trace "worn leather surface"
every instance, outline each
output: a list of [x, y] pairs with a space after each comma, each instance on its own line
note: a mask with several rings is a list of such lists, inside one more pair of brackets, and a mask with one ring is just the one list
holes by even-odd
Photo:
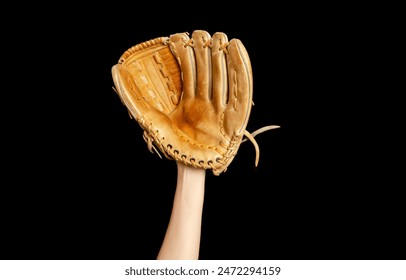
[[251, 63], [246, 49], [241, 41], [236, 38], [229, 40], [225, 33], [217, 32], [212, 35], [203, 30], [195, 30], [192, 34], [180, 33], [154, 39], [136, 45], [126, 50], [112, 69], [112, 75], [116, 91], [133, 118], [138, 122], [144, 131], [144, 138], [151, 152], [163, 153], [166, 157], [197, 168], [211, 169], [214, 175], [218, 175], [227, 170], [237, 153], [245, 133], [251, 110], [253, 94], [253, 81]]

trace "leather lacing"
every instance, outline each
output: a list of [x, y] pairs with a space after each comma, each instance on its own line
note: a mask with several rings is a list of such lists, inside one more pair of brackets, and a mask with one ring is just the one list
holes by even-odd
[[258, 166], [260, 153], [259, 147], [254, 137], [259, 134], [266, 131], [279, 128], [281, 127], [277, 125], [269, 125], [271, 126], [266, 126], [261, 128], [257, 130], [252, 133], [249, 133], [249, 132], [245, 130], [244, 133], [245, 138], [240, 142], [242, 143], [246, 141], [249, 139], [254, 146], [256, 153], [255, 162], [255, 166]]
[[[255, 166], [257, 167], [259, 162], [260, 152], [259, 146], [255, 139], [255, 136], [266, 131], [279, 128], [281, 127], [277, 125], [268, 125], [270, 126], [265, 126], [251, 133], [249, 133], [246, 129], [244, 132], [245, 139], [244, 137], [241, 142], [242, 143], [248, 140], [254, 145], [256, 155], [255, 158]], [[151, 153], [153, 153], [153, 149], [157, 155], [162, 159], [162, 157], [159, 152], [157, 148], [154, 145], [154, 137], [150, 135], [149, 135], [147, 131], [144, 131], [143, 136], [144, 139], [147, 144], [148, 148]], [[207, 164], [212, 168], [214, 168], [213, 164], [210, 160]], [[194, 163], [195, 159], [191, 158], [190, 161], [195, 167], [197, 165]], [[203, 166], [204, 165], [204, 161], [199, 161], [199, 166]], [[186, 160], [186, 156], [182, 155], [182, 160], [184, 161]], [[178, 151], [174, 151], [174, 154], [179, 153]], [[164, 155], [168, 158], [171, 158], [166, 154]]]
[[188, 46], [194, 48], [194, 40], [191, 38], [188, 40], [187, 41], [182, 38], [182, 40], [184, 44], [184, 48], [187, 48]]
[[[184, 48], [190, 47], [194, 48], [195, 47], [194, 40], [195, 39], [191, 38], [187, 40], [182, 38]], [[227, 42], [223, 43], [220, 39], [220, 45], [218, 50], [221, 51], [222, 51], [227, 54], [228, 54], [228, 50], [227, 49], [229, 45], [229, 42]], [[204, 49], [208, 48], [212, 48], [213, 37], [208, 40], [205, 40], [205, 38], [202, 38], [204, 44], [203, 47]], [[169, 40], [166, 42], [168, 43], [171, 41]]]

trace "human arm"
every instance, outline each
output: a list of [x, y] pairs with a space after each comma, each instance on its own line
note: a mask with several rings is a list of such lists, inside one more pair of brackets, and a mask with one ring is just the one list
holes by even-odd
[[163, 242], [157, 257], [158, 260], [173, 260], [178, 259], [187, 260], [185, 259], [197, 260], [199, 256], [202, 215], [204, 199], [205, 177], [206, 173], [205, 169], [196, 168], [184, 165], [184, 164], [177, 162], [177, 183], [174, 197], [173, 206], [170, 219]]

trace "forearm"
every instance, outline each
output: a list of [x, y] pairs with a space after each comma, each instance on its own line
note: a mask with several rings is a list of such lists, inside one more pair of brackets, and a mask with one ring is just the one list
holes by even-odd
[[171, 216], [161, 249], [160, 250], [157, 259], [198, 259], [199, 256], [201, 229], [202, 214], [204, 198], [205, 170], [197, 168], [189, 167], [180, 163], [177, 163], [178, 172], [177, 183]]

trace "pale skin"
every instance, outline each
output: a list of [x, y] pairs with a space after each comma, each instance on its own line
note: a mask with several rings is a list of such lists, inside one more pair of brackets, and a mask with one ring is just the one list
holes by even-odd
[[[169, 223], [165, 234], [164, 239], [156, 260], [198, 260], [199, 256], [201, 233], [202, 215], [205, 190], [205, 182], [206, 170], [202, 168], [197, 168], [189, 166], [177, 161], [177, 183]], [[256, 135], [270, 129], [280, 128], [278, 126], [267, 126], [257, 130], [251, 134], [245, 134], [247, 138], [241, 141], [251, 140], [255, 147], [257, 152], [255, 165], [257, 166], [259, 157], [259, 149], [254, 139]]]
[[173, 202], [172, 212], [163, 242], [156, 260], [198, 260], [200, 247], [201, 229], [202, 215], [204, 199], [205, 181], [206, 170], [187, 166], [181, 163], [177, 162], [177, 170], [178, 172], [176, 189]]

